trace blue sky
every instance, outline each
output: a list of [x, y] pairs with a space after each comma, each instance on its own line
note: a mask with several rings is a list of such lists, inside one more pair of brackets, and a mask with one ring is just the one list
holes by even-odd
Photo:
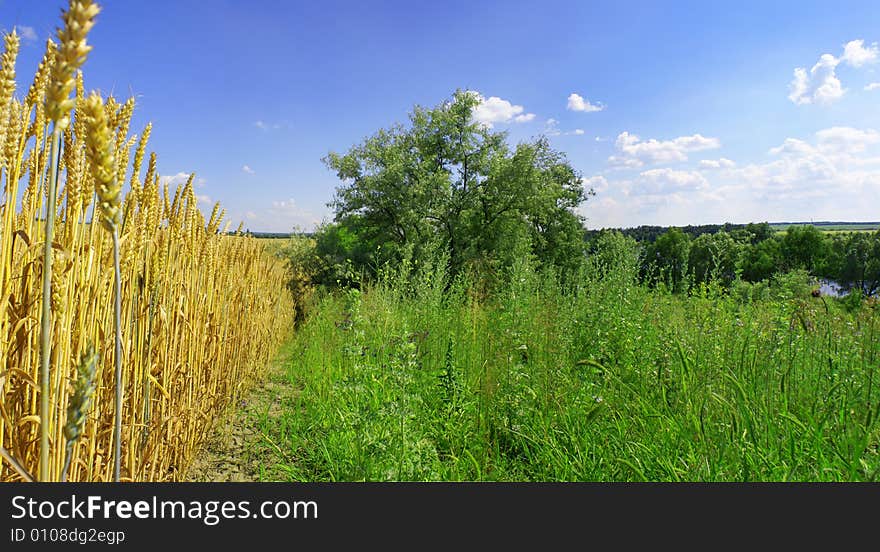
[[[590, 227], [799, 220], [880, 220], [880, 83], [880, 17], [880, 2], [703, 2], [433, 2], [151, 1], [106, 0], [89, 41], [94, 47], [84, 68], [86, 87], [137, 99], [134, 131], [153, 121], [150, 149], [157, 152], [161, 174], [177, 182], [195, 171], [205, 204], [219, 200], [235, 223], [242, 219], [251, 230], [288, 231], [295, 226], [308, 230], [333, 216], [326, 205], [339, 182], [320, 160], [330, 151], [344, 151], [378, 129], [403, 121], [414, 104], [437, 105], [459, 88], [477, 91], [486, 101], [477, 116], [496, 129], [508, 131], [511, 144], [546, 133], [598, 193], [580, 208]], [[18, 65], [20, 88], [28, 86], [46, 39], [60, 22], [62, 0], [0, 0], [0, 30], [17, 28], [25, 37]]]

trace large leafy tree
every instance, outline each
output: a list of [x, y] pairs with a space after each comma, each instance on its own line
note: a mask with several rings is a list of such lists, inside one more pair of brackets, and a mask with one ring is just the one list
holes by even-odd
[[469, 264], [495, 266], [508, 264], [518, 243], [525, 240], [538, 261], [565, 269], [575, 267], [583, 256], [582, 221], [574, 210], [592, 191], [584, 191], [580, 176], [562, 154], [552, 149], [545, 137], [511, 147], [504, 132], [495, 132], [472, 118], [479, 97], [469, 91], [457, 91], [451, 99], [433, 108], [414, 107], [408, 126], [397, 125], [381, 130], [343, 154], [331, 152], [323, 161], [342, 181], [330, 206], [335, 210], [335, 226], [342, 226], [371, 252], [371, 260], [352, 259], [372, 266], [410, 254], [418, 256], [440, 244], [448, 251], [450, 269], [455, 273]]

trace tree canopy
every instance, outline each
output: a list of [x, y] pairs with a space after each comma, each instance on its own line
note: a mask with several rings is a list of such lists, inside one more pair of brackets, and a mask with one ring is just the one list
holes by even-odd
[[[449, 269], [455, 273], [470, 265], [495, 269], [509, 264], [521, 241], [525, 241], [538, 263], [553, 265], [564, 270], [576, 267], [583, 255], [583, 223], [575, 208], [593, 192], [583, 189], [581, 175], [573, 169], [563, 154], [554, 150], [543, 136], [511, 147], [504, 132], [496, 132], [472, 118], [479, 98], [469, 91], [457, 91], [452, 98], [433, 108], [414, 107], [407, 126], [399, 124], [379, 131], [343, 154], [330, 152], [323, 161], [342, 181], [330, 206], [335, 210], [335, 225], [366, 246], [354, 260], [369, 270], [388, 260], [397, 260], [407, 253], [417, 256], [440, 245], [448, 254]], [[324, 229], [318, 236], [319, 243], [340, 236], [339, 230]]]

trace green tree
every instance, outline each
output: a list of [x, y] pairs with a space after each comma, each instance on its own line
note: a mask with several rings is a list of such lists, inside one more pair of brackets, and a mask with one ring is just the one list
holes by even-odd
[[495, 132], [474, 120], [472, 113], [479, 99], [469, 91], [457, 91], [451, 99], [431, 109], [416, 106], [410, 116], [410, 124], [380, 130], [342, 155], [331, 151], [323, 161], [342, 181], [330, 206], [335, 210], [335, 223], [368, 249], [370, 259], [350, 259], [367, 270], [385, 261], [400, 259], [406, 252], [418, 260], [437, 238], [448, 249], [450, 270], [455, 273], [468, 265], [509, 265], [516, 240], [527, 240], [536, 260], [567, 270], [577, 266], [583, 256], [582, 220], [573, 210], [593, 192], [583, 189], [580, 175], [570, 166], [563, 154], [553, 150], [544, 137], [510, 148], [504, 132]]
[[740, 257], [741, 275], [744, 280], [752, 282], [756, 282], [771, 278], [780, 268], [782, 262], [780, 248], [780, 240], [774, 237], [756, 243], [744, 246]]
[[624, 275], [624, 279], [635, 281], [638, 274], [638, 266], [640, 247], [636, 240], [615, 229], [605, 229], [596, 233], [595, 237], [588, 243], [588, 266], [591, 275], [600, 278], [607, 278], [616, 272]]
[[702, 234], [691, 242], [688, 260], [689, 270], [696, 284], [718, 278], [725, 284], [729, 284], [735, 278], [740, 248], [731, 235], [724, 231], [720, 231], [714, 234]]
[[342, 285], [351, 286], [358, 284], [361, 276], [359, 270], [370, 265], [371, 261], [382, 257], [381, 248], [366, 236], [367, 234], [359, 224], [363, 222], [362, 218], [353, 217], [347, 221], [347, 225], [331, 223], [325, 224], [318, 229], [314, 237], [315, 243], [312, 262], [315, 283], [330, 286]]
[[748, 223], [745, 228], [746, 231], [750, 237], [750, 243], [755, 244], [759, 243], [771, 238], [773, 236], [774, 232], [772, 228], [768, 222], [762, 222], [760, 223]]
[[643, 261], [643, 272], [650, 283], [666, 282], [674, 292], [683, 291], [685, 286], [684, 278], [688, 268], [688, 262], [690, 247], [690, 237], [679, 228], [673, 227], [662, 234], [651, 244], [647, 247]]
[[789, 270], [798, 269], [804, 269], [814, 274], [822, 264], [828, 253], [828, 242], [822, 232], [812, 225], [804, 225], [802, 226], [792, 226], [787, 229], [781, 243], [781, 253], [784, 267]]
[[845, 286], [858, 288], [866, 295], [872, 295], [880, 289], [880, 230], [874, 233], [862, 232], [848, 233], [840, 237], [835, 236], [831, 250], [834, 257], [838, 259], [837, 264], [837, 270], [829, 272], [828, 276]]

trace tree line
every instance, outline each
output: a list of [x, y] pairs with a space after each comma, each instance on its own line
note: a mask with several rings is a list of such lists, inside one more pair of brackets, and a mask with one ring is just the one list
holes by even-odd
[[825, 233], [811, 225], [790, 226], [783, 232], [772, 232], [766, 222], [727, 232], [723, 230], [701, 234], [694, 238], [679, 228], [669, 228], [651, 243], [641, 244], [642, 252], [639, 272], [644, 280], [653, 285], [663, 281], [674, 290], [680, 291], [694, 284], [716, 280], [727, 286], [737, 278], [750, 283], [768, 280], [779, 274], [799, 270], [818, 278], [832, 280], [845, 289], [855, 289], [866, 295], [875, 295], [880, 289], [880, 230], [873, 232], [855, 232]]
[[[768, 222], [760, 223], [738, 224], [731, 223], [679, 226], [678, 228], [692, 239], [704, 234], [709, 234], [723, 231], [741, 237], [748, 233], [755, 239], [765, 239], [774, 231]], [[625, 236], [630, 237], [641, 243], [652, 243], [669, 229], [669, 227], [653, 225], [641, 225], [636, 227], [615, 229]], [[585, 237], [588, 242], [593, 239], [602, 232], [611, 229], [607, 228], [599, 230], [585, 230]]]

